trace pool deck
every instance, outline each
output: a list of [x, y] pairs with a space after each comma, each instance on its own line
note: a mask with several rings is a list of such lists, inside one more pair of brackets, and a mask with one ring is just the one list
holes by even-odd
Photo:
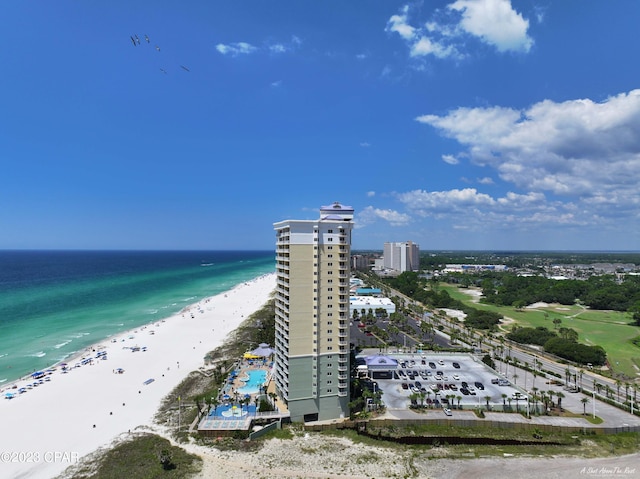
[[[246, 431], [250, 429], [253, 421], [259, 419], [288, 417], [289, 413], [287, 407], [278, 399], [275, 400], [276, 411], [267, 413], [256, 413], [252, 411], [241, 417], [217, 415], [204, 417], [198, 424], [198, 432], [210, 436], [226, 436], [231, 435], [233, 431], [242, 430]], [[242, 399], [245, 394], [238, 394], [239, 391], [246, 383], [239, 378], [246, 376], [246, 373], [252, 371], [263, 370], [267, 372], [267, 395], [275, 391], [275, 383], [272, 379], [272, 370], [271, 363], [267, 361], [253, 360], [252, 361], [244, 360], [235, 368], [237, 374], [232, 383], [228, 383], [220, 393], [219, 398], [220, 404], [233, 404], [237, 394], [237, 399]], [[256, 398], [258, 391], [254, 393], [250, 394], [250, 404], [255, 404]], [[222, 398], [226, 395], [230, 397], [227, 401]]]

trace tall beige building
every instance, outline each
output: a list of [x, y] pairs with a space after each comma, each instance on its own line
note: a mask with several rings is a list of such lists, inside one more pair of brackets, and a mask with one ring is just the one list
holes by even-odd
[[277, 239], [276, 256], [277, 281], [276, 298], [275, 378], [277, 393], [288, 406], [292, 421], [312, 421], [348, 417], [350, 336], [349, 331], [349, 290], [351, 235], [354, 211], [352, 207], [336, 203], [321, 207], [319, 220], [286, 220], [274, 224]]

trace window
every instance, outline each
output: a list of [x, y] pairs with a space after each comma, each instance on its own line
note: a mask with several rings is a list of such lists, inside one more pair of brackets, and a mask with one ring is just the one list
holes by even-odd
[[328, 231], [329, 234], [332, 234], [333, 232], [332, 228], [331, 230], [330, 228]]
[[332, 350], [332, 346], [328, 346], [327, 349], [328, 350]]
[[332, 372], [330, 371], [325, 374], [328, 376], [332, 376]]
[[332, 393], [332, 389], [327, 389], [327, 393]]
[[332, 334], [332, 330], [327, 330], [327, 334]]

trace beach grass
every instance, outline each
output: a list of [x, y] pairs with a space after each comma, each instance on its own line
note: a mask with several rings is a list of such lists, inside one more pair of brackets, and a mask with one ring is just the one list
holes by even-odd
[[[556, 457], [560, 455], [575, 457], [603, 457], [636, 453], [640, 444], [640, 434], [631, 432], [612, 435], [598, 434], [581, 434], [564, 432], [541, 432], [541, 439], [546, 442], [554, 442], [558, 444], [537, 444], [519, 445], [447, 444], [442, 441], [429, 445], [407, 445], [362, 435], [353, 430], [343, 429], [335, 429], [316, 433], [325, 435], [351, 439], [353, 443], [360, 443], [367, 446], [388, 448], [399, 453], [419, 450], [421, 454], [428, 454], [431, 450], [434, 458], [462, 459], [472, 457], [502, 457], [506, 454], [523, 457], [539, 456], [544, 457]], [[432, 437], [436, 440], [440, 437], [451, 437], [488, 438], [506, 440], [532, 441], [534, 431], [514, 430], [500, 428], [478, 427], [470, 428], [459, 426], [437, 425], [419, 426], [383, 428], [382, 433], [397, 436], [419, 436]], [[369, 433], [375, 432], [369, 429]]]
[[[497, 312], [510, 319], [514, 320], [518, 326], [527, 327], [544, 327], [553, 331], [555, 326], [553, 320], [557, 318], [561, 320], [559, 327], [571, 328], [579, 334], [579, 342], [592, 346], [598, 345], [605, 349], [612, 370], [616, 373], [621, 373], [628, 377], [635, 377], [640, 364], [640, 348], [631, 340], [640, 334], [640, 328], [631, 324], [630, 314], [625, 312], [592, 310], [587, 309], [579, 305], [569, 305], [551, 304], [533, 309], [516, 310], [513, 306], [499, 306], [481, 303], [476, 301], [462, 289], [454, 285], [440, 285], [452, 297], [478, 309]], [[508, 323], [505, 328], [511, 328]]]
[[[157, 478], [176, 479], [185, 479], [193, 477], [202, 470], [202, 459], [195, 455], [187, 453], [184, 449], [172, 445], [168, 440], [153, 434], [140, 434], [113, 447], [100, 456], [97, 462], [89, 461], [84, 461], [79, 465], [64, 473], [60, 478], [89, 479], [121, 479], [127, 477], [132, 477], [138, 479], [153, 479]], [[165, 466], [161, 461], [161, 457], [165, 457]]]

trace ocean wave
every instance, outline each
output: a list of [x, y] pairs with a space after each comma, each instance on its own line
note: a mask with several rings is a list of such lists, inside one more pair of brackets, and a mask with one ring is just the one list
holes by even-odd
[[73, 340], [68, 340], [61, 343], [55, 345], [54, 347], [57, 349], [59, 349], [65, 346], [71, 342]]
[[154, 315], [158, 313], [160, 311], [157, 309], [151, 309], [146, 311], [146, 314]]
[[3, 378], [5, 379], [0, 379], [0, 383], [3, 383], [7, 381], [7, 378]]
[[30, 357], [42, 357], [46, 356], [46, 353], [42, 351], [32, 354], [27, 355]]
[[6, 354], [0, 354], [0, 358], [2, 358], [8, 355], [8, 353], [4, 353]]
[[215, 264], [213, 263], [203, 263], [200, 265], [204, 267], [208, 266], [212, 266]]

